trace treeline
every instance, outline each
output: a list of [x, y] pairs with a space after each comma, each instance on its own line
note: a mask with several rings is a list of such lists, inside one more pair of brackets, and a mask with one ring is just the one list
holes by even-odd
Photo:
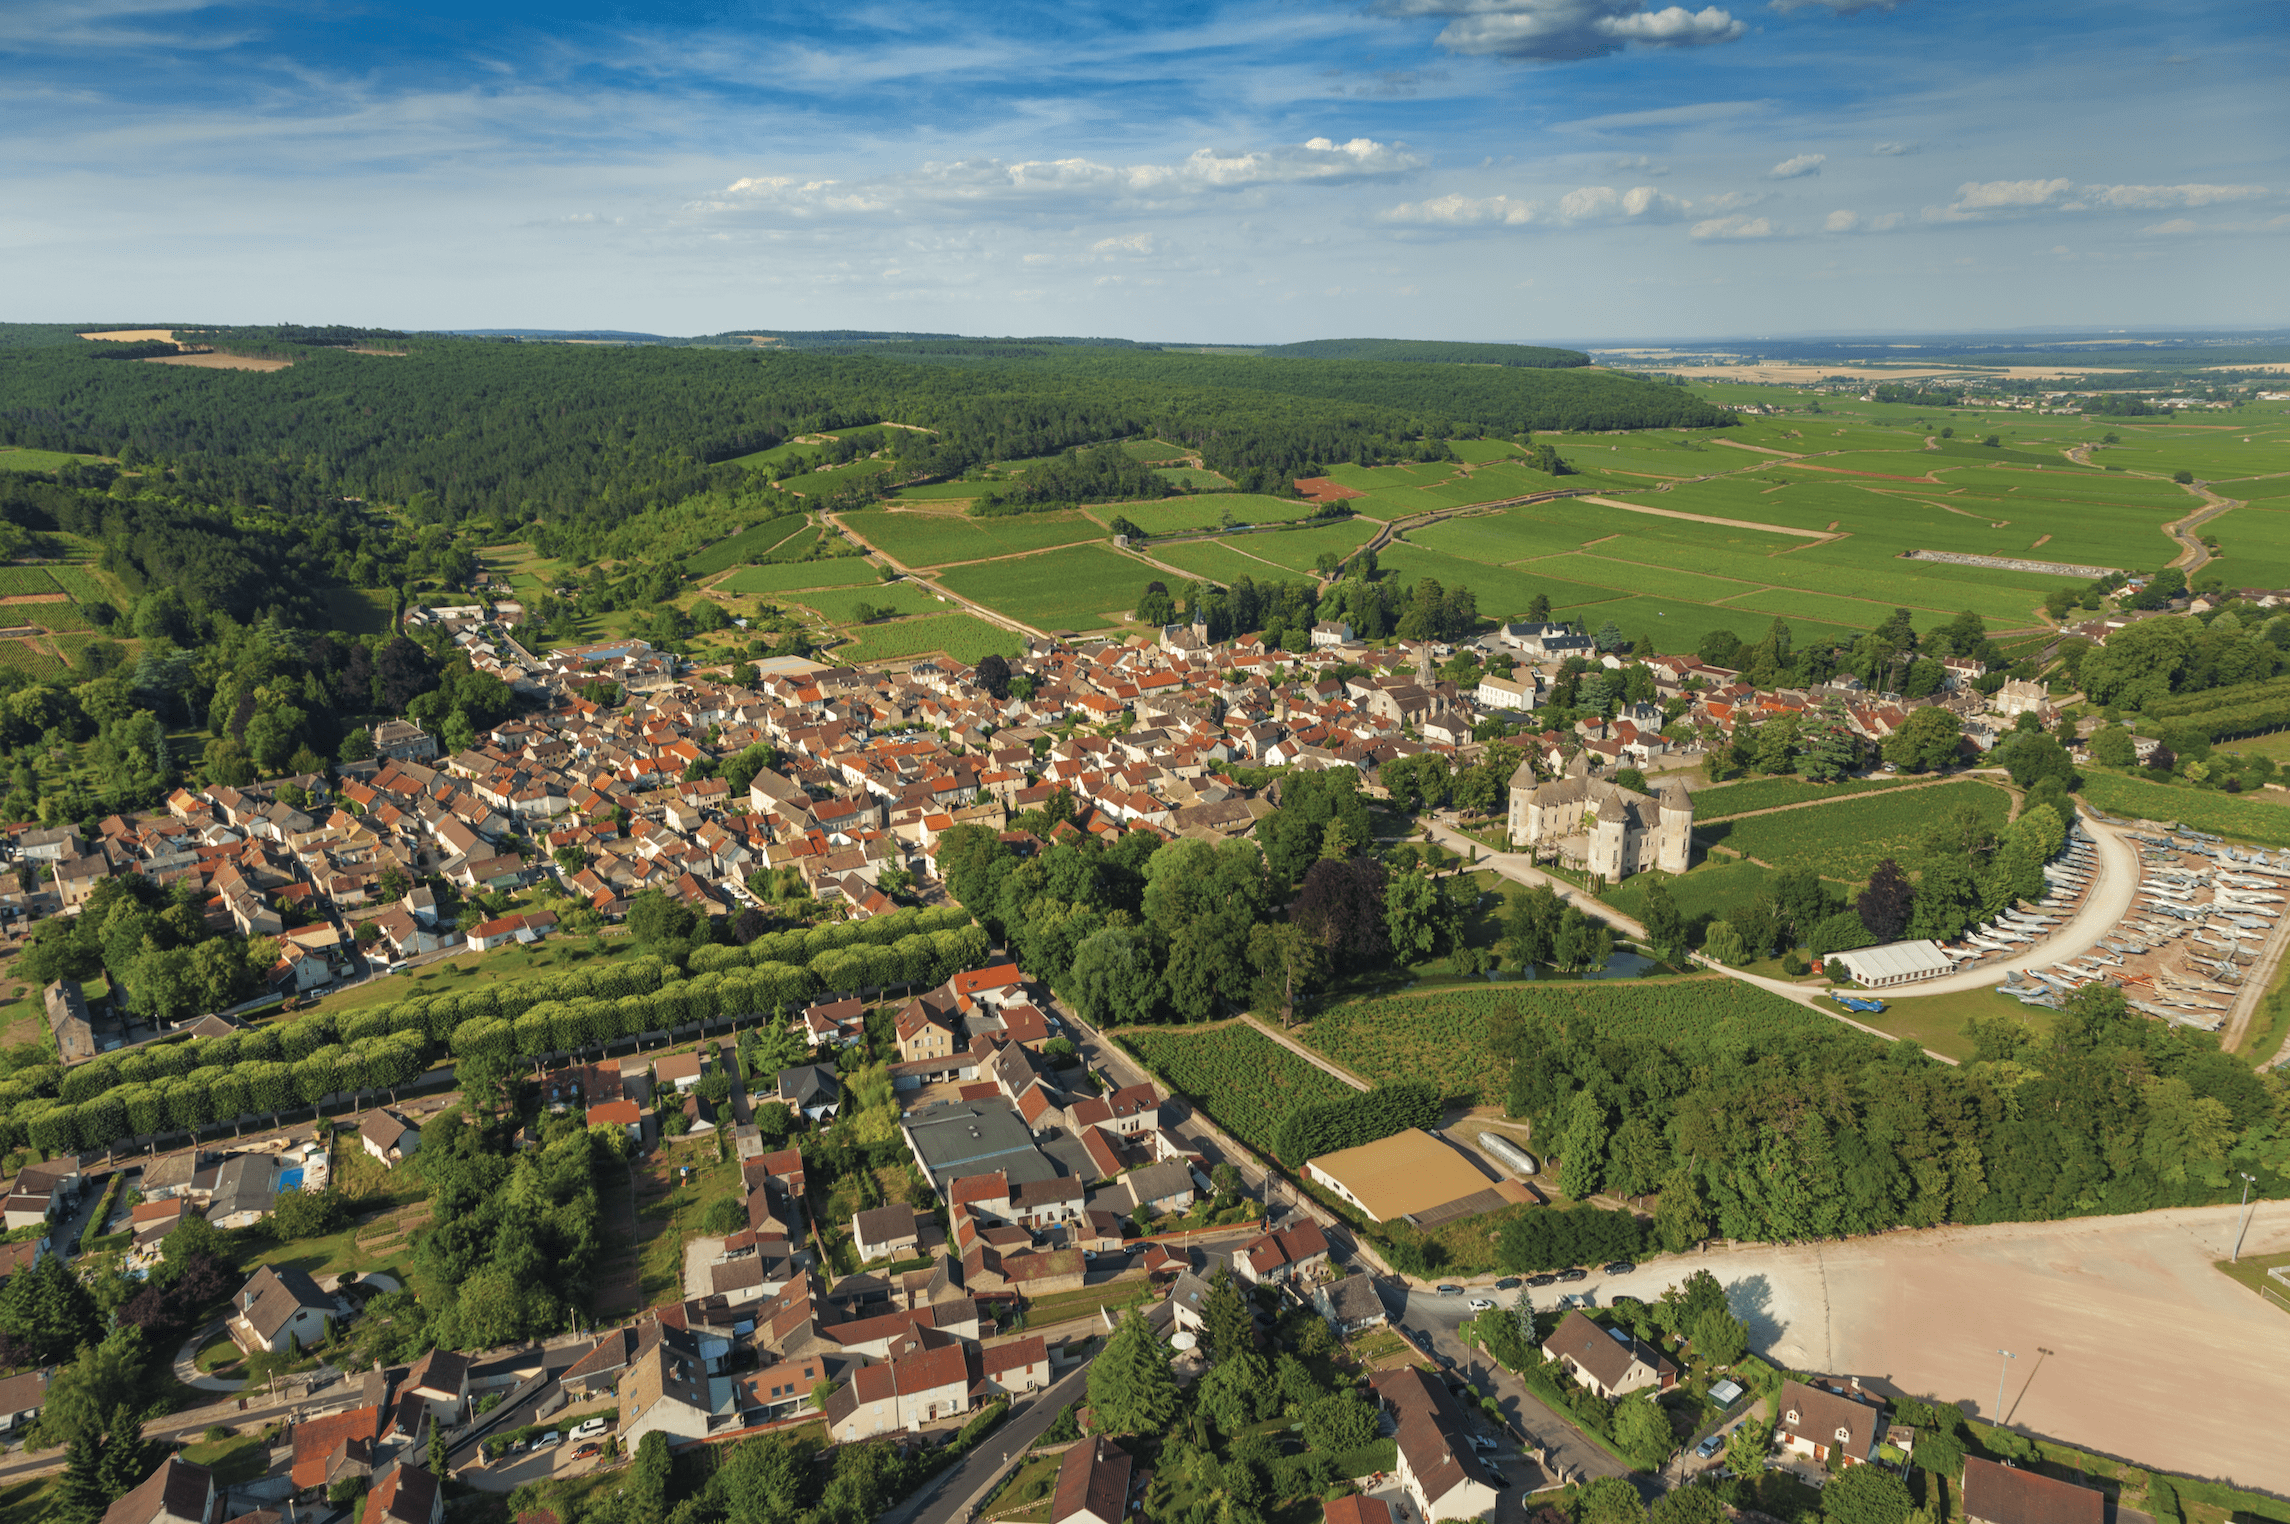
[[[2252, 687], [2290, 669], [2290, 621], [2252, 608], [2249, 620], [2228, 608], [2209, 618], [2167, 616], [2142, 620], [2109, 634], [2105, 646], [2092, 646], [2078, 639], [2062, 642], [2061, 657], [2092, 704], [2140, 710], [2152, 717], [2206, 723], [2211, 708], [2271, 699], [2271, 692]], [[2234, 733], [2221, 728], [2210, 732], [2214, 736]]]
[[2118, 988], [2092, 986], [2072, 997], [2044, 1038], [2005, 1018], [1968, 1022], [1975, 1056], [1961, 1067], [1934, 1063], [1910, 1040], [1887, 1046], [1815, 1019], [1721, 1028], [1683, 1020], [1633, 1027], [1591, 1016], [1498, 1018], [1488, 1024], [1491, 1054], [1510, 1063], [1508, 1114], [1531, 1119], [1570, 1196], [1659, 1194], [1652, 1222], [1663, 1245], [1674, 1251], [1710, 1235], [1767, 1241], [1836, 1237], [1902, 1226], [2040, 1220], [2231, 1200], [2236, 1172], [2249, 1171], [2264, 1195], [2290, 1190], [2290, 1078], [2256, 1075], [2219, 1049], [2216, 1038], [2130, 1013]]
[[1442, 1115], [1439, 1087], [1422, 1082], [1396, 1082], [1335, 1101], [1296, 1108], [1281, 1124], [1274, 1150], [1282, 1162], [1294, 1167], [1313, 1157], [1372, 1143], [1410, 1129], [1436, 1128]]
[[1113, 443], [1082, 450], [1069, 450], [1057, 458], [1028, 465], [1024, 472], [1006, 483], [997, 484], [972, 503], [972, 515], [987, 516], [1093, 502], [1118, 502], [1161, 498], [1180, 494], [1181, 488]]
[[1342, 339], [1306, 341], [1262, 348], [1257, 354], [1269, 358], [1489, 365], [1544, 369], [1580, 367], [1593, 364], [1588, 354], [1568, 349], [1517, 344], [1385, 339]]
[[1243, 490], [1264, 490], [1326, 463], [1400, 458], [1426, 440], [1553, 428], [1720, 427], [1735, 418], [1679, 391], [1596, 370], [1226, 358], [1080, 345], [1047, 346], [1018, 359], [966, 351], [905, 357], [682, 347], [528, 344], [338, 330], [326, 337], [384, 341], [398, 357], [351, 354], [342, 344], [297, 342], [292, 369], [261, 374], [97, 363], [86, 343], [0, 349], [0, 443], [165, 461], [183, 495], [212, 506], [261, 504], [297, 514], [348, 495], [393, 504], [415, 525], [478, 522], [483, 538], [529, 538], [547, 553], [588, 559], [615, 525], [706, 492], [736, 489], [746, 472], [725, 462], [799, 435], [896, 419], [938, 431], [900, 444], [900, 466], [952, 475], [976, 463], [1053, 455], [1075, 446], [1144, 434], [1188, 443]]

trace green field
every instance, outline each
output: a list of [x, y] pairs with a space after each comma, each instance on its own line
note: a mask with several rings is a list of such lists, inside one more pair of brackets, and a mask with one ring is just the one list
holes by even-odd
[[1211, 1117], [1246, 1144], [1270, 1158], [1279, 1127], [1294, 1107], [1342, 1099], [1358, 1092], [1249, 1026], [1236, 1024], [1194, 1032], [1132, 1027], [1118, 1037], [1170, 1086], [1198, 1103]]
[[2167, 785], [2093, 769], [2087, 776], [2081, 795], [2091, 805], [2111, 815], [2179, 823], [2241, 841], [2273, 846], [2290, 846], [2290, 806], [2270, 802], [2277, 794], [2249, 800], [2181, 785]]
[[1912, 858], [1925, 831], [1966, 805], [1974, 805], [1992, 828], [2000, 828], [2006, 820], [2011, 797], [2002, 789], [1976, 781], [1962, 780], [1924, 789], [1848, 799], [1829, 805], [1697, 826], [1696, 835], [1706, 843], [1719, 844], [1779, 869], [1810, 868], [1826, 879], [1862, 883], [1880, 860]]
[[951, 590], [1035, 628], [1084, 630], [1108, 627], [1133, 606], [1154, 574], [1151, 567], [1104, 544], [1092, 543], [1002, 561], [952, 568], [937, 578]]
[[955, 512], [900, 513], [876, 509], [839, 515], [847, 528], [904, 566], [927, 567], [982, 560], [1108, 538], [1108, 529], [1074, 511], [972, 518]]
[[0, 472], [49, 472], [58, 470], [67, 463], [76, 462], [91, 464], [101, 461], [105, 457], [12, 447], [0, 447]]
[[1093, 515], [1109, 522], [1115, 515], [1127, 518], [1150, 535], [1219, 527], [1228, 512], [1238, 524], [1286, 523], [1309, 518], [1317, 506], [1307, 501], [1238, 493], [1207, 493], [1148, 502], [1109, 503], [1092, 506]]
[[1283, 565], [1273, 564], [1251, 552], [1270, 541], [1288, 537], [1253, 535], [1224, 540], [1197, 540], [1168, 545], [1150, 543], [1140, 549], [1152, 558], [1184, 569], [1189, 573], [1229, 586], [1242, 575], [1258, 583], [1302, 580], [1303, 575]]
[[118, 595], [102, 583], [91, 569], [80, 565], [66, 564], [46, 568], [48, 574], [76, 603], [115, 602]]
[[846, 623], [855, 619], [857, 605], [866, 604], [877, 610], [902, 615], [936, 614], [949, 611], [949, 604], [925, 585], [910, 579], [893, 583], [796, 593], [787, 600], [818, 611], [834, 623]]
[[1825, 801], [1905, 786], [1917, 780], [1908, 778], [1850, 779], [1824, 784], [1793, 777], [1771, 777], [1699, 789], [1692, 794], [1695, 821], [1713, 820], [1766, 809]]
[[852, 587], [879, 581], [878, 565], [865, 557], [841, 557], [814, 562], [744, 567], [716, 585], [723, 591], [735, 594], [773, 595], [807, 588]]
[[34, 566], [0, 566], [0, 596], [25, 596], [57, 593], [62, 590], [46, 568]]
[[838, 662], [857, 664], [942, 653], [972, 666], [989, 654], [1020, 655], [1024, 648], [1023, 638], [969, 614], [955, 613], [900, 620], [861, 628], [852, 642], [836, 647], [830, 655]]
[[394, 610], [393, 593], [382, 589], [358, 589], [333, 585], [326, 592], [329, 620], [334, 628], [350, 634], [379, 634], [388, 630]]
[[1148, 464], [1183, 461], [1198, 453], [1190, 448], [1154, 439], [1125, 441], [1120, 448], [1132, 458]]
[[62, 674], [65, 670], [64, 664], [55, 658], [32, 648], [27, 641], [20, 639], [0, 639], [0, 666], [23, 672], [34, 678], [38, 678]]
[[782, 515], [712, 543], [684, 559], [684, 567], [688, 574], [704, 577], [744, 564], [765, 562], [774, 558], [775, 552], [782, 552], [806, 530], [816, 528], [809, 517], [791, 517]]
[[930, 502], [959, 501], [973, 500], [992, 490], [992, 484], [966, 481], [954, 481], [914, 485], [900, 488], [892, 495], [894, 500]]
[[1214, 471], [1197, 467], [1156, 467], [1156, 474], [1176, 485], [1195, 491], [1214, 491], [1231, 488], [1234, 484], [1230, 479]]

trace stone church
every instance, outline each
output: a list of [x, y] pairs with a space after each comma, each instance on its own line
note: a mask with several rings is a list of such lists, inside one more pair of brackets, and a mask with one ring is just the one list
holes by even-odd
[[1530, 764], [1522, 763], [1510, 781], [1508, 835], [1515, 847], [1541, 855], [1555, 855], [1562, 863], [1587, 870], [1611, 882], [1648, 869], [1682, 874], [1689, 865], [1692, 806], [1685, 788], [1674, 782], [1664, 785], [1657, 798], [1581, 774], [1538, 784]]

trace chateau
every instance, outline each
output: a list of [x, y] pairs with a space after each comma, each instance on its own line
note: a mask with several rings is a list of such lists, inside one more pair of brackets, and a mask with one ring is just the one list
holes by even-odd
[[1613, 882], [1648, 869], [1682, 874], [1689, 865], [1692, 806], [1686, 791], [1675, 782], [1664, 786], [1658, 799], [1608, 782], [1578, 775], [1537, 784], [1530, 765], [1522, 763], [1510, 781], [1508, 835], [1514, 846], [1561, 859]]

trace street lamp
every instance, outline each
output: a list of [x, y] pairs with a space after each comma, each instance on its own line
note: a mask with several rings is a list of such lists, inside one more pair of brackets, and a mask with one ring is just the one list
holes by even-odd
[[2242, 1193], [2242, 1203], [2238, 1211], [2238, 1231], [2229, 1263], [2238, 1263], [2240, 1247], [2247, 1227], [2249, 1194], [2250, 1185], [2255, 1183], [2255, 1177], [2243, 1172], [2237, 1172], [2244, 1182]]
[[2016, 1354], [2000, 1348], [1996, 1351], [2007, 1363], [2000, 1366], [1998, 1390], [1994, 1412], [1997, 1424], [2001, 1425], [2003, 1421], [2003, 1413], [2001, 1401], [2005, 1376], [2008, 1371], [2010, 1361], [2016, 1360]]

